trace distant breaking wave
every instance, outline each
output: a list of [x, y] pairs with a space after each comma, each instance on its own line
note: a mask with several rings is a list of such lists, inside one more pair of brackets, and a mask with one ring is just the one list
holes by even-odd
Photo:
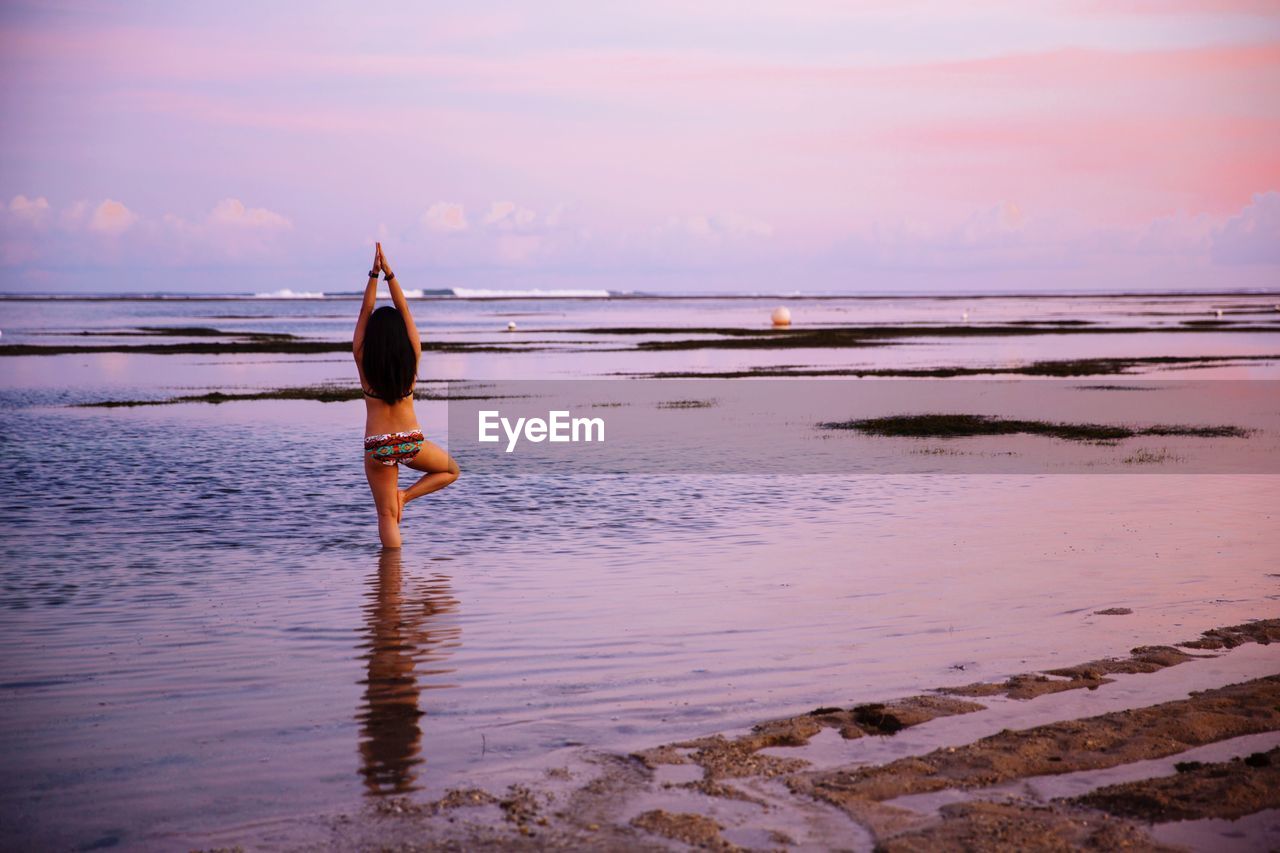
[[452, 293], [456, 298], [471, 299], [498, 298], [608, 298], [613, 295], [610, 291], [604, 289], [500, 290], [461, 288], [453, 288]]
[[[427, 293], [421, 289], [402, 289], [403, 295], [407, 298], [423, 298]], [[378, 298], [389, 299], [391, 295], [387, 289], [378, 289], [377, 294]], [[447, 295], [447, 292], [443, 293], [434, 293], [431, 295]]]
[[[91, 300], [130, 300], [139, 301], [162, 300], [206, 300], [233, 301], [250, 299], [271, 300], [342, 300], [359, 299], [363, 292], [359, 290], [319, 291], [300, 291], [284, 288], [270, 292], [240, 293], [195, 292], [189, 293], [162, 292], [154, 293], [123, 292], [117, 293], [0, 293], [0, 301], [19, 300], [66, 300], [70, 301]], [[478, 299], [604, 299], [622, 296], [647, 295], [636, 291], [612, 291], [605, 289], [533, 289], [529, 290], [462, 288], [420, 289], [404, 289], [404, 296], [413, 299], [435, 298]], [[378, 288], [378, 298], [386, 299], [390, 296], [386, 288]], [[682, 294], [667, 294], [676, 297]]]
[[296, 292], [286, 288], [281, 290], [267, 293], [256, 293], [254, 298], [269, 299], [324, 299], [326, 295], [322, 292], [310, 292], [308, 291]]
[[[452, 297], [462, 299], [517, 299], [540, 298], [609, 298], [615, 294], [605, 289], [590, 289], [510, 290], [463, 288], [443, 289], [404, 289], [404, 294], [407, 298], [418, 299], [430, 296], [439, 297]], [[327, 293], [316, 291], [294, 291], [288, 288], [277, 291], [253, 294], [256, 299], [309, 299], [348, 298], [359, 293]], [[389, 298], [389, 292], [384, 288], [380, 288], [377, 295], [381, 298]]]

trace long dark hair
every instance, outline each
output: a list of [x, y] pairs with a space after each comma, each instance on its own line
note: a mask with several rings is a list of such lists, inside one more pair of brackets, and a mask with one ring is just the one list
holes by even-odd
[[365, 379], [374, 396], [391, 404], [407, 396], [416, 377], [416, 360], [403, 317], [393, 306], [382, 306], [370, 315], [366, 328], [362, 357], [362, 367]]

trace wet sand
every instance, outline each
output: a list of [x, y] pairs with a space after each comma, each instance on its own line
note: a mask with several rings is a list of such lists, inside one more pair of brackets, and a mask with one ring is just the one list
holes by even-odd
[[[506, 849], [824, 849], [905, 851], [942, 849], [1027, 850], [1113, 849], [1166, 850], [1228, 846], [1232, 849], [1274, 849], [1280, 833], [1280, 659], [1272, 645], [1280, 639], [1280, 618], [1218, 628], [1173, 646], [1137, 646], [1128, 655], [935, 691], [884, 703], [821, 707], [797, 716], [760, 722], [748, 732], [660, 744], [625, 755], [582, 749], [563, 764], [502, 788], [463, 787], [427, 803], [385, 798], [361, 812], [305, 818], [237, 834], [237, 842], [285, 847], [429, 850]], [[1074, 716], [1070, 695], [1084, 690], [1102, 713]], [[869, 746], [851, 761], [850, 742]]]

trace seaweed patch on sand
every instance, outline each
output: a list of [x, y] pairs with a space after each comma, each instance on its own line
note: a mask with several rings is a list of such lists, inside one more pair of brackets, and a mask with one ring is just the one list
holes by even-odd
[[[172, 405], [190, 403], [219, 404], [233, 402], [267, 400], [307, 400], [327, 403], [352, 401], [363, 398], [363, 393], [357, 386], [322, 384], [317, 385], [279, 388], [259, 391], [237, 392], [214, 391], [201, 394], [185, 395], [156, 399], [108, 400], [74, 404], [74, 408], [123, 408]], [[457, 394], [439, 393], [421, 388], [414, 391], [414, 400], [480, 400], [524, 398], [529, 395], [515, 395]]]
[[984, 415], [936, 413], [932, 414], [902, 415], [834, 422], [822, 422], [817, 425], [820, 429], [854, 431], [877, 436], [939, 439], [946, 438], [1023, 434], [1041, 435], [1072, 441], [1111, 442], [1138, 436], [1248, 437], [1249, 431], [1233, 426], [1158, 425], [1147, 427], [1133, 427], [1095, 424], [1078, 424], [1012, 419]]
[[1210, 818], [1234, 819], [1266, 809], [1280, 808], [1280, 747], [1218, 763], [1191, 762], [1175, 765], [1178, 772], [1174, 775], [1103, 787], [1068, 801], [1119, 816], [1153, 823]]
[[718, 401], [714, 400], [681, 399], [658, 402], [657, 408], [662, 409], [692, 409], [711, 408], [718, 405]]
[[[956, 803], [942, 807], [939, 820], [934, 822], [916, 821], [925, 825], [888, 835], [879, 842], [875, 849], [884, 853], [915, 853], [934, 850], [989, 850], [1008, 851], [1041, 850], [1067, 851], [1076, 850], [1134, 850], [1146, 853], [1174, 853], [1183, 849], [1156, 844], [1138, 825], [1091, 811], [1063, 809], [1023, 802], [975, 801]], [[889, 807], [881, 806], [880, 811], [888, 811]]]
[[[290, 353], [307, 354], [351, 353], [351, 341], [304, 340], [285, 336], [269, 336], [264, 338], [212, 341], [188, 341], [169, 343], [64, 345], [60, 344], [0, 344], [0, 357], [117, 353], [127, 354], [165, 355], [184, 354], [219, 355]], [[496, 352], [509, 353], [537, 351], [540, 347], [526, 346], [505, 346], [487, 342], [423, 341], [422, 352], [472, 353], [477, 352]]]
[[1280, 619], [1267, 619], [1204, 631], [1198, 639], [1181, 642], [1174, 646], [1141, 646], [1133, 648], [1128, 657], [1101, 659], [1069, 667], [1015, 675], [1003, 682], [982, 682], [956, 687], [939, 688], [941, 694], [974, 697], [1002, 695], [1014, 699], [1029, 699], [1044, 694], [1079, 688], [1093, 689], [1108, 681], [1105, 675], [1150, 673], [1169, 667], [1179, 665], [1203, 656], [1183, 649], [1216, 651], [1250, 643], [1266, 645], [1280, 640]]
[[1185, 461], [1185, 457], [1171, 452], [1166, 448], [1155, 450], [1144, 448], [1140, 448], [1132, 454], [1122, 459], [1120, 463], [1128, 465], [1146, 465], [1161, 464], [1171, 462], [1175, 463]]
[[703, 782], [717, 783], [724, 779], [749, 777], [770, 778], [789, 774], [805, 767], [808, 763], [800, 759], [780, 757], [761, 753], [766, 748], [803, 746], [824, 729], [834, 729], [846, 740], [872, 735], [892, 735], [904, 729], [941, 717], [970, 713], [985, 709], [981, 704], [947, 697], [922, 695], [887, 702], [858, 705], [851, 708], [822, 707], [798, 716], [774, 720], [756, 725], [749, 734], [733, 738], [718, 735], [686, 741], [632, 754], [646, 765], [694, 763], [703, 769]]
[[1149, 386], [1113, 384], [1092, 384], [1090, 385], [1081, 385], [1075, 386], [1077, 390], [1114, 391], [1153, 391], [1159, 389]]
[[341, 402], [358, 399], [363, 395], [359, 389], [346, 386], [326, 385], [284, 388], [252, 392], [225, 392], [217, 391], [193, 395], [183, 395], [159, 399], [106, 400], [75, 404], [76, 408], [123, 408], [171, 405], [190, 403], [218, 404], [232, 402], [254, 400], [310, 400], [322, 402]]
[[320, 354], [351, 351], [350, 342], [338, 342], [283, 339], [279, 340], [197, 341], [167, 343], [63, 345], [55, 344], [12, 344], [0, 345], [0, 356], [36, 356], [115, 353], [161, 355], [184, 354], [224, 355], [277, 353]]
[[37, 332], [33, 334], [49, 336], [106, 337], [188, 338], [192, 337], [255, 341], [276, 341], [297, 340], [297, 336], [287, 333], [235, 332], [200, 326], [165, 327], [159, 326], [143, 326], [125, 330], [84, 330], [74, 333], [52, 332]]
[[[509, 785], [504, 794], [467, 788], [420, 807], [402, 800], [373, 810], [373, 817], [335, 820], [334, 846], [382, 848], [410, 843], [417, 849], [502, 849], [519, 844], [560, 849], [668, 849], [671, 843], [726, 850], [788, 847], [895, 850], [958, 849], [1168, 849], [1147, 834], [1147, 822], [1209, 817], [1236, 818], [1280, 806], [1279, 748], [1217, 763], [1182, 762], [1176, 774], [1099, 788], [1079, 796], [1049, 800], [1008, 787], [1033, 777], [1102, 770], [1177, 756], [1191, 748], [1280, 730], [1280, 675], [1267, 675], [1161, 702], [1074, 719], [1055, 717], [1052, 705], [1031, 715], [1050, 722], [948, 740], [946, 723], [913, 747], [908, 741], [884, 763], [845, 763], [819, 770], [801, 758], [775, 754], [780, 748], [840, 749], [833, 743], [812, 740], [829, 728], [845, 738], [891, 737], [905, 729], [945, 717], [986, 712], [984, 705], [937, 694], [851, 707], [822, 707], [798, 716], [765, 722], [738, 737], [715, 736], [657, 746], [626, 756], [583, 750], [571, 772], [526, 785]], [[1200, 644], [1216, 648], [1280, 640], [1280, 618], [1217, 628], [1178, 646], [1139, 646], [1127, 658], [1107, 659], [1020, 677], [1098, 687], [1104, 673], [1148, 673], [1203, 657], [1185, 650]], [[899, 797], [943, 791], [947, 805], [922, 809]], [[664, 765], [697, 765], [700, 779], [672, 781]], [[1141, 683], [1127, 685], [1137, 698]], [[1006, 693], [1007, 681], [990, 694]], [[974, 731], [962, 724], [954, 732]]]
[[721, 837], [722, 826], [711, 818], [694, 813], [672, 813], [659, 809], [645, 812], [632, 819], [631, 825], [648, 832], [698, 848], [730, 851], [743, 849], [732, 844]]
[[[726, 327], [597, 327], [571, 331], [586, 335], [631, 337], [662, 336], [656, 340], [641, 340], [635, 344], [635, 349], [661, 351], [711, 349], [839, 349], [886, 345], [900, 340], [926, 338], [1016, 337], [1071, 334], [1112, 335], [1157, 333], [1242, 332], [1280, 332], [1278, 324], [1242, 324], [1196, 321], [1191, 324], [1174, 326], [1112, 326], [1092, 325], [1079, 321], [1048, 322], [1020, 321], [1005, 324], [915, 325], [869, 325], [859, 326], [761, 329]], [[697, 335], [701, 337], [670, 338], [678, 335]]]
[[907, 757], [881, 765], [804, 774], [787, 780], [793, 789], [844, 807], [856, 806], [857, 802], [881, 802], [907, 795], [951, 789], [978, 789], [1025, 777], [1109, 768], [1137, 761], [1174, 755], [1190, 748], [1240, 736], [1280, 730], [1280, 676], [1270, 676], [1194, 694], [1186, 699], [1018, 730], [1005, 730], [962, 746], [941, 748], [921, 756]]
[[1264, 645], [1280, 641], [1280, 619], [1268, 619], [1208, 630], [1202, 633], [1201, 637], [1195, 640], [1178, 643], [1179, 647], [1201, 650], [1213, 650], [1230, 649], [1248, 643], [1256, 643]]
[[839, 377], [862, 378], [947, 378], [996, 375], [1019, 375], [1066, 378], [1087, 376], [1128, 375], [1141, 368], [1167, 369], [1266, 364], [1280, 360], [1280, 354], [1259, 355], [1152, 356], [1148, 357], [1100, 358], [1037, 361], [1028, 364], [987, 367], [884, 368], [831, 368], [782, 365], [725, 371], [675, 371], [613, 374], [641, 378], [699, 378], [740, 379], [785, 377], [800, 378]]

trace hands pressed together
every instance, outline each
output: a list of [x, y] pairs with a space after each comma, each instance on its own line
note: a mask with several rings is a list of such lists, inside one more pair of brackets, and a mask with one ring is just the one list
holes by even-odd
[[372, 278], [376, 278], [381, 272], [387, 281], [392, 280], [395, 276], [388, 263], [382, 251], [380, 242], [375, 243], [375, 256], [373, 265], [370, 270], [369, 275]]

